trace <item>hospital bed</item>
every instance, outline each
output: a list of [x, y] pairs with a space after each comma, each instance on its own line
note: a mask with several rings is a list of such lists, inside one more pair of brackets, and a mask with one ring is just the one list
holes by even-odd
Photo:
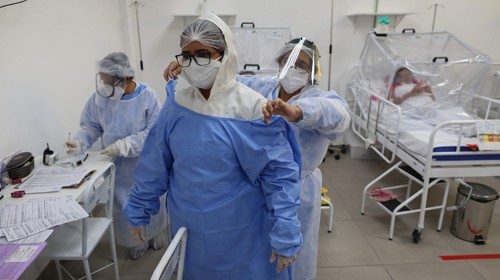
[[166, 251], [162, 257], [159, 263], [155, 269], [151, 277], [151, 280], [169, 280], [174, 279], [174, 275], [176, 280], [182, 280], [184, 267], [186, 247], [187, 243], [187, 236], [188, 232], [185, 227], [181, 227], [176, 234], [170, 243]]
[[[360, 60], [360, 64], [354, 70], [347, 89], [352, 117], [352, 130], [365, 144], [367, 149], [371, 149], [392, 166], [366, 186], [363, 191], [361, 211], [364, 215], [368, 191], [376, 186], [392, 172], [398, 172], [409, 180], [406, 184], [382, 188], [386, 190], [406, 189], [406, 196], [401, 199], [375, 203], [391, 216], [389, 239], [393, 239], [395, 220], [397, 216], [419, 213], [418, 223], [411, 235], [415, 243], [419, 242], [423, 231], [426, 212], [432, 210], [440, 210], [437, 229], [441, 231], [450, 184], [453, 179], [467, 185], [463, 178], [468, 177], [491, 177], [500, 175], [500, 151], [475, 151], [479, 140], [475, 133], [475, 127], [478, 121], [500, 119], [500, 101], [477, 94], [481, 79], [491, 63], [488, 57], [474, 50], [448, 32], [418, 33], [390, 34], [381, 38], [372, 33], [368, 35]], [[420, 107], [409, 109], [395, 104], [389, 100], [389, 93], [394, 81], [396, 70], [402, 67], [409, 69], [417, 76], [424, 79], [432, 86], [436, 99], [435, 103]], [[442, 113], [463, 116], [437, 123], [422, 116], [433, 110]], [[438, 205], [428, 205], [429, 189], [438, 186], [444, 187], [443, 196]], [[421, 187], [413, 194], [412, 187], [415, 183]], [[421, 205], [413, 210], [410, 206], [413, 202]]]

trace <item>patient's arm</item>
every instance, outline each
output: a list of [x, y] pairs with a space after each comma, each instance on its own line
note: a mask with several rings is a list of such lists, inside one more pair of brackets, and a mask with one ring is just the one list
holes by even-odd
[[394, 90], [392, 93], [392, 99], [391, 97], [392, 102], [398, 105], [402, 104], [404, 101], [410, 98], [418, 95], [422, 92], [418, 85], [416, 85], [410, 92], [406, 93], [401, 96], [397, 96], [394, 94]]
[[428, 94], [432, 99], [434, 101], [436, 100], [435, 96], [430, 85], [426, 84], [425, 88], [425, 92], [428, 93]]
[[412, 97], [414, 97], [422, 94], [429, 95], [435, 101], [435, 97], [430, 86], [430, 85], [423, 83], [418, 83], [418, 84], [414, 86], [412, 90], [407, 93], [406, 93], [399, 97], [394, 95], [394, 90], [391, 94], [391, 98], [392, 102], [398, 105], [402, 104], [403, 102]]

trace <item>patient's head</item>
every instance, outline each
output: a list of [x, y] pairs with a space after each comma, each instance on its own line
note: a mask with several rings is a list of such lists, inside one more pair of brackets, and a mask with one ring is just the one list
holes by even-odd
[[397, 83], [404, 83], [408, 84], [413, 83], [414, 77], [413, 79], [413, 74], [409, 69], [405, 67], [402, 67], [398, 69], [395, 74], [394, 81]]

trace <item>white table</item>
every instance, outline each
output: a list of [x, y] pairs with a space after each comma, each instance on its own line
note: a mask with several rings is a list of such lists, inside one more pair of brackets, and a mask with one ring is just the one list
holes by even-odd
[[[114, 165], [105, 158], [97, 153], [89, 153], [89, 157], [82, 164], [74, 169], [85, 169], [89, 171], [96, 170], [92, 177], [78, 188], [65, 188], [58, 192], [37, 194], [27, 194], [21, 198], [12, 198], [10, 194], [11, 192], [17, 190], [10, 186], [0, 192], [5, 197], [0, 200], [0, 205], [15, 204], [20, 204], [34, 198], [44, 198], [65, 197], [70, 196], [82, 205], [89, 205], [92, 207], [83, 207], [90, 213], [100, 199], [99, 193], [95, 191], [106, 183], [110, 183], [108, 179], [114, 171]], [[42, 257], [38, 257], [23, 274], [21, 279], [36, 279], [50, 261]], [[42, 166], [40, 158], [37, 158], [35, 162], [35, 168]], [[54, 233], [59, 229], [55, 228]], [[50, 242], [50, 237], [47, 241]]]

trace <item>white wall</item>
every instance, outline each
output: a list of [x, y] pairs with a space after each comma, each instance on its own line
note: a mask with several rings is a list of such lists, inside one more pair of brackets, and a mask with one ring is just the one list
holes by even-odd
[[[95, 73], [96, 61], [110, 52], [124, 50], [125, 44], [122, 30], [127, 26], [122, 26], [120, 12], [120, 0], [31, 0], [22, 4], [0, 9], [0, 127], [2, 131], [0, 138], [0, 157], [19, 148], [39, 154], [43, 151], [45, 143], [49, 142], [55, 151], [62, 152], [62, 146], [70, 131], [74, 132], [78, 129], [79, 116], [85, 102], [95, 88]], [[2, 1], [3, 4], [14, 1]]]
[[[144, 7], [140, 8], [142, 41], [145, 70], [141, 72], [138, 67], [138, 52], [134, 10], [129, 6], [130, 0], [31, 0], [23, 4], [0, 9], [0, 126], [4, 132], [0, 138], [0, 156], [18, 148], [23, 148], [38, 154], [43, 150], [44, 143], [49, 142], [60, 153], [68, 132], [77, 130], [80, 113], [84, 103], [94, 89], [95, 62], [109, 52], [122, 50], [128, 53], [136, 67], [137, 78], [151, 85], [164, 100], [164, 94], [162, 74], [164, 66], [179, 52], [179, 35], [186, 24], [181, 18], [174, 18], [174, 14], [195, 14], [202, 0], [142, 0]], [[374, 10], [375, 0], [263, 0], [245, 1], [223, 0], [207, 0], [207, 9], [215, 12], [236, 14], [229, 24], [238, 25], [243, 21], [252, 21], [261, 27], [291, 27], [295, 36], [305, 36], [315, 41], [322, 51], [323, 80], [321, 86], [326, 88], [327, 78], [331, 74], [332, 88], [342, 93], [346, 71], [357, 63], [367, 33], [372, 27], [372, 20], [359, 20], [355, 27], [346, 15], [355, 12], [369, 12]], [[437, 2], [445, 6], [438, 11], [436, 30], [449, 30], [479, 50], [488, 54], [496, 64], [500, 62], [499, 38], [496, 34], [500, 28], [500, 1], [490, 0], [471, 1], [467, 0], [379, 0], [379, 11], [404, 11], [417, 13], [405, 18], [398, 27], [398, 31], [407, 27], [414, 27], [420, 32], [431, 31], [432, 10], [427, 7]], [[330, 38], [330, 14], [333, 1], [333, 72], [328, 73], [328, 49]], [[489, 74], [485, 83], [485, 90], [492, 91], [496, 83]]]
[[[357, 12], [373, 12], [375, 8], [375, 0], [293, 0], [260, 0], [248, 1], [206, 0], [207, 10], [225, 14], [237, 14], [229, 24], [238, 25], [243, 21], [252, 21], [261, 27], [291, 27], [295, 36], [305, 36], [315, 41], [322, 52], [323, 79], [320, 86], [327, 88], [327, 77], [331, 74], [332, 88], [342, 92], [346, 71], [356, 64], [367, 33], [372, 27], [373, 19], [358, 20], [355, 26], [348, 18], [346, 14]], [[499, 39], [491, 37], [500, 26], [500, 19], [497, 15], [500, 10], [500, 1], [484, 0], [475, 1], [463, 0], [424, 0], [420, 1], [404, 0], [379, 0], [379, 11], [402, 12], [410, 12], [415, 13], [404, 18], [396, 30], [400, 31], [404, 28], [411, 27], [416, 28], [418, 32], [431, 32], [433, 10], [428, 7], [437, 2], [445, 6], [439, 9], [435, 30], [449, 30], [479, 50], [490, 55], [494, 61], [500, 62], [500, 48], [496, 48]], [[173, 18], [177, 14], [196, 14], [202, 0], [174, 1], [151, 0], [142, 2], [146, 5], [140, 11], [144, 62], [146, 68], [142, 75], [143, 80], [148, 83], [163, 96], [163, 83], [161, 76], [165, 64], [173, 59], [173, 55], [179, 52], [178, 37], [186, 22], [179, 18]], [[330, 14], [333, 1], [333, 56], [332, 71], [328, 74], [328, 49], [330, 41]], [[134, 50], [133, 55], [137, 55], [137, 40], [135, 32], [135, 17], [130, 7], [131, 43]], [[470, 14], [471, 10], [475, 16], [472, 20]]]
[[[228, 14], [233, 14], [237, 16], [229, 19], [229, 25], [238, 25], [244, 21], [253, 21], [257, 27], [290, 27], [293, 31], [295, 36], [305, 36], [315, 41], [323, 51], [322, 62], [326, 71], [328, 60], [328, 53], [330, 26], [331, 0], [315, 0], [316, 5], [311, 5], [311, 0], [260, 0], [246, 1], [208, 0], [206, 9], [217, 13]], [[141, 35], [144, 65], [145, 69], [142, 74], [142, 80], [147, 83], [164, 99], [164, 82], [162, 78], [163, 70], [166, 64], [174, 59], [174, 55], [180, 53], [179, 42], [179, 35], [185, 27], [186, 22], [182, 19], [174, 16], [180, 14], [196, 14], [198, 6], [201, 2], [193, 0], [178, 1], [150, 0], [143, 2], [145, 6], [140, 8]], [[132, 35], [131, 35], [134, 60], [137, 66], [137, 39], [135, 27], [135, 16], [131, 7], [129, 11], [132, 18], [131, 25]], [[328, 75], [327, 71], [322, 85], [326, 86]]]

